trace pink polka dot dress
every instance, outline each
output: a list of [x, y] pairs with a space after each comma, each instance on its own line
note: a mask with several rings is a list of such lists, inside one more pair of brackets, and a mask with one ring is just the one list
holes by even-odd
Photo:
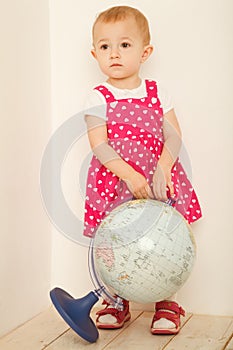
[[[156, 82], [152, 80], [145, 80], [146, 86], [147, 96], [140, 99], [133, 98], [123, 99], [115, 99], [112, 93], [103, 84], [95, 88], [102, 94], [106, 100], [107, 108], [107, 123], [108, 143], [119, 155], [122, 159], [147, 178], [148, 184], [152, 187], [153, 182], [152, 179], [163, 148], [164, 141], [162, 128], [163, 122], [163, 110], [158, 95]], [[95, 232], [102, 220], [112, 209], [126, 201], [133, 199], [133, 197], [124, 181], [120, 179], [103, 165], [99, 161], [96, 156], [93, 156], [89, 168], [87, 180], [85, 206], [84, 231], [84, 236], [93, 237]], [[195, 192], [178, 158], [172, 169], [172, 181], [174, 188], [176, 201], [173, 205], [185, 218], [190, 223], [196, 221], [202, 216], [200, 206]]]

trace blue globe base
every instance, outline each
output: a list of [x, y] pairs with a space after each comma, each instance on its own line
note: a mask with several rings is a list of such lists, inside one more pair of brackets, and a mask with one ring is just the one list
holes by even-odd
[[92, 320], [89, 315], [90, 311], [93, 306], [99, 299], [92, 291], [82, 298], [78, 299], [75, 299], [65, 291], [59, 288], [54, 288], [50, 293], [51, 299], [55, 307], [61, 316], [72, 329], [81, 337], [90, 343], [94, 343], [98, 338], [99, 334], [97, 328]]

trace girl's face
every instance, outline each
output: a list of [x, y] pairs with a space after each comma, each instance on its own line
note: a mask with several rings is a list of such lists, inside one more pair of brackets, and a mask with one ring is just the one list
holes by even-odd
[[95, 26], [93, 39], [94, 49], [91, 51], [93, 56], [97, 59], [101, 70], [104, 74], [108, 76], [110, 82], [122, 80], [125, 81], [131, 79], [138, 78], [138, 75], [141, 63], [145, 61], [149, 56], [154, 48], [150, 45], [144, 45], [143, 42], [142, 35], [134, 18], [129, 18], [122, 21], [106, 23], [102, 22], [97, 22]]

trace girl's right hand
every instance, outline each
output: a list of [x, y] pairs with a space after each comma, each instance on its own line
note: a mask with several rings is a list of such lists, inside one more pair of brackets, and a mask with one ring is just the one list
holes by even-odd
[[130, 177], [123, 179], [126, 183], [128, 188], [135, 198], [140, 199], [146, 199], [150, 198], [152, 199], [155, 197], [154, 196], [150, 187], [147, 182], [146, 178], [143, 175], [136, 171], [134, 171], [131, 175]]

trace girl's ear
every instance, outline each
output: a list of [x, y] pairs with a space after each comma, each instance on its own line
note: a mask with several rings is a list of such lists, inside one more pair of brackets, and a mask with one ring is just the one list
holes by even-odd
[[152, 53], [153, 51], [153, 47], [152, 45], [148, 45], [144, 47], [143, 53], [141, 58], [141, 62], [144, 63], [149, 57]]
[[92, 56], [96, 59], [97, 57], [95, 49], [92, 49], [91, 52]]

